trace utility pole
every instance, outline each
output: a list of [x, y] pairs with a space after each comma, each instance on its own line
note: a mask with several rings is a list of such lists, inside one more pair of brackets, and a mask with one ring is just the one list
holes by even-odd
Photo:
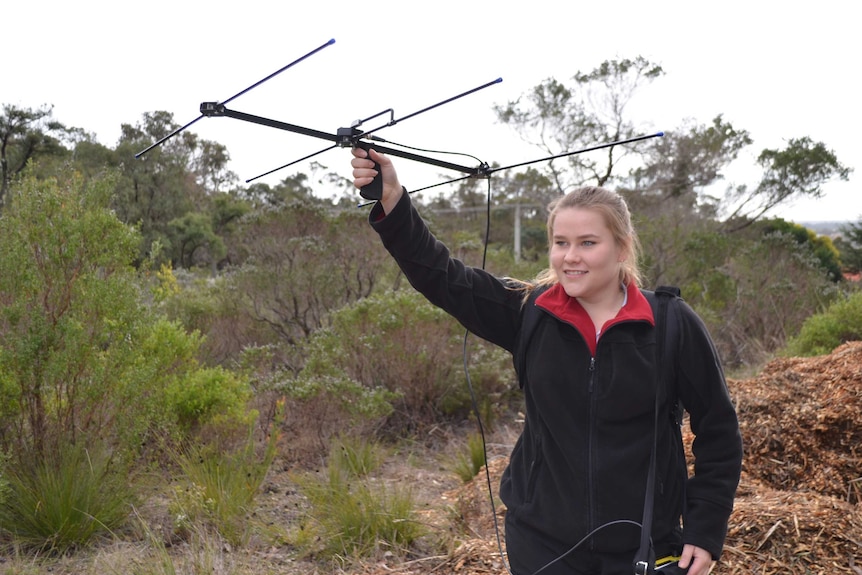
[[514, 217], [514, 259], [516, 263], [520, 263], [521, 251], [521, 208], [519, 198], [515, 206]]

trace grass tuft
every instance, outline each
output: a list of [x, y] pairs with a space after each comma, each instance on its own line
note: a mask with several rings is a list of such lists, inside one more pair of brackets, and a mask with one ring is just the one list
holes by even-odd
[[0, 503], [0, 529], [8, 533], [20, 546], [41, 552], [61, 554], [88, 545], [98, 536], [112, 531], [126, 521], [134, 499], [131, 487], [126, 483], [125, 474], [114, 468], [107, 454], [97, 449], [91, 450], [76, 446], [68, 446], [55, 456], [47, 455], [36, 461], [15, 466], [5, 465], [2, 471], [4, 478], [6, 495]]
[[378, 448], [354, 442], [345, 450], [343, 440], [334, 444], [325, 474], [307, 474], [295, 477], [300, 490], [310, 504], [304, 522], [295, 533], [294, 542], [304, 554], [335, 560], [345, 561], [350, 558], [369, 557], [381, 552], [404, 553], [426, 530], [415, 520], [415, 501], [410, 486], [385, 487], [366, 475]]

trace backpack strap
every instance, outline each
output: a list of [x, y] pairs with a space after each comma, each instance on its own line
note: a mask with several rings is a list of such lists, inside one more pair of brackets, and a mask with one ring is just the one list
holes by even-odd
[[[652, 307], [657, 328], [660, 320], [666, 325], [665, 333], [659, 347], [664, 347], [660, 365], [665, 369], [671, 368], [671, 373], [664, 372], [662, 381], [671, 381], [675, 379], [677, 364], [677, 356], [679, 337], [679, 328], [676, 300], [682, 300], [680, 288], [673, 286], [659, 286], [653, 291], [641, 290]], [[673, 400], [672, 418], [679, 426], [683, 423], [684, 408], [677, 398], [675, 389], [672, 387], [665, 389], [667, 396]], [[661, 309], [661, 302], [666, 302], [666, 310]], [[656, 388], [661, 391], [661, 386]]]
[[[641, 536], [640, 545], [635, 555], [633, 567], [635, 575], [646, 575], [653, 574], [656, 559], [651, 539], [652, 521], [654, 506], [655, 475], [659, 413], [662, 385], [668, 385], [670, 379], [666, 375], [666, 369], [671, 366], [675, 366], [675, 351], [678, 338], [678, 325], [675, 317], [670, 317], [669, 309], [673, 309], [677, 306], [670, 305], [670, 301], [682, 295], [677, 287], [659, 286], [654, 293], [644, 290], [644, 294], [653, 308], [656, 327], [656, 353], [655, 358], [658, 368], [656, 372], [656, 392], [654, 412], [654, 437], [647, 479], [643, 516], [641, 524]], [[674, 408], [672, 412], [675, 418], [681, 420], [681, 407], [671, 384], [670, 389], [674, 399]]]

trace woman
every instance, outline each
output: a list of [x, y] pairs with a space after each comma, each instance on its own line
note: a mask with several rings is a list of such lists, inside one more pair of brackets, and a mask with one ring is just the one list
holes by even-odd
[[[706, 575], [721, 553], [740, 472], [742, 451], [738, 422], [714, 346], [701, 320], [682, 302], [676, 308], [673, 380], [662, 384], [672, 390], [656, 411], [655, 319], [650, 305], [638, 286], [638, 244], [626, 204], [619, 195], [601, 188], [579, 188], [552, 204], [548, 221], [550, 268], [531, 283], [498, 278], [450, 257], [447, 248], [434, 238], [411, 203], [388, 156], [356, 148], [352, 161], [354, 184], [359, 189], [380, 175], [384, 192], [370, 212], [370, 222], [415, 289], [461, 322], [470, 332], [515, 353], [523, 317], [524, 302], [533, 294], [541, 315], [517, 364], [526, 366], [518, 375], [526, 403], [526, 421], [501, 482], [500, 496], [506, 506], [505, 534], [508, 560], [515, 575], [630, 574], [638, 545], [650, 456], [656, 443], [655, 508], [650, 532], [657, 557], [679, 555], [679, 566], [691, 575]], [[677, 397], [689, 412], [694, 441], [695, 473], [688, 479], [678, 425], [672, 422], [672, 397]]]

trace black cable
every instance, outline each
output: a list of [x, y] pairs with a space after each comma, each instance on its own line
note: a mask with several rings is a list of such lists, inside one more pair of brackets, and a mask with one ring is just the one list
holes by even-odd
[[[483, 456], [485, 463], [485, 475], [494, 525], [496, 540], [502, 563], [509, 575], [514, 575], [509, 566], [502, 546], [502, 542], [494, 499], [489, 467], [489, 462], [484, 428], [476, 396], [469, 373], [467, 347], [470, 331], [465, 329], [463, 344], [463, 367], [472, 405], [476, 418], [482, 444]], [[488, 183], [486, 210], [486, 224], [481, 269], [485, 270], [490, 233], [491, 197], [491, 184], [489, 178]]]
[[[394, 142], [373, 135], [368, 137], [368, 139], [385, 143], [388, 143], [399, 147], [413, 150], [427, 153], [431, 153], [452, 155], [456, 155], [470, 158], [481, 164], [484, 163], [477, 157], [467, 153], [428, 149], [424, 148], [411, 146]], [[489, 190], [489, 202], [490, 200], [490, 188]], [[444, 183], [449, 183], [448, 181]]]

